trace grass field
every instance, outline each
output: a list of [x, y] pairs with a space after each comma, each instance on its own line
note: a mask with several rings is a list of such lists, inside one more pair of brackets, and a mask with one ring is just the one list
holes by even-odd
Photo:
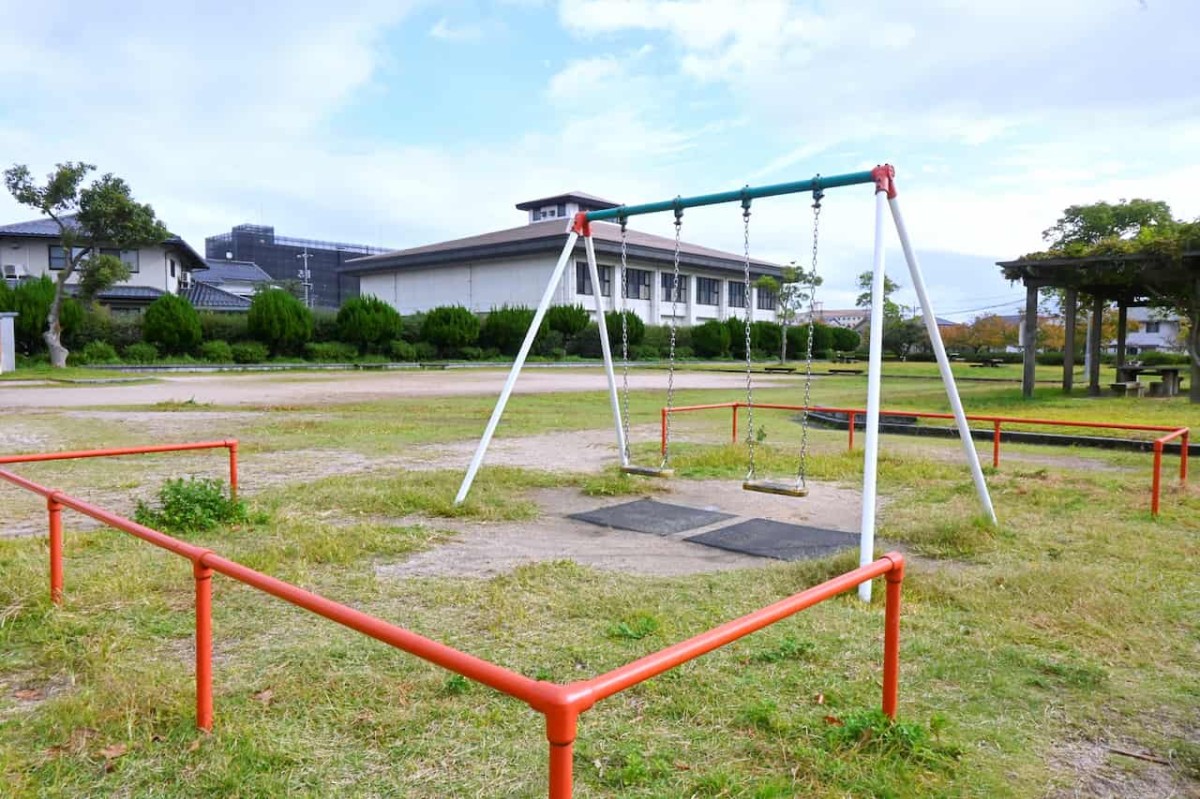
[[[1168, 482], [1160, 519], [1147, 514], [1148, 456], [1006, 445], [1006, 465], [987, 476], [1002, 524], [994, 529], [982, 521], [955, 442], [885, 438], [880, 462], [881, 538], [910, 554], [903, 623], [899, 724], [878, 718], [883, 603], [837, 599], [616, 697], [583, 715], [576, 749], [577, 797], [951, 797], [1194, 796], [1200, 786], [1200, 586], [1194, 572], [1200, 539], [1200, 492]], [[219, 577], [215, 580], [216, 730], [198, 735], [193, 718], [191, 579], [188, 564], [114, 532], [70, 530], [79, 518], [67, 515], [66, 604], [57, 609], [47, 601], [45, 538], [0, 538], [0, 794], [16, 797], [148, 796], [534, 797], [545, 793], [545, 741], [540, 716], [504, 697]], [[386, 578], [376, 569], [447, 540], [449, 522], [539, 521], [529, 489], [566, 485], [600, 496], [645, 491], [645, 485], [616, 475], [544, 471], [538, 462], [485, 470], [468, 505], [452, 507], [459, 469], [405, 470], [402, 460], [418, 448], [469, 440], [484, 426], [492, 397], [455, 397], [246, 409], [181, 404], [128, 410], [125, 423], [57, 412], [21, 415], [19, 431], [56, 449], [202, 437], [239, 437], [247, 473], [274, 458], [356, 455], [389, 465], [350, 476], [336, 473], [266, 485], [250, 496], [251, 521], [188, 537], [228, 557], [540, 679], [568, 681], [604, 671], [853, 567], [855, 556], [686, 577], [640, 577], [588, 569], [567, 561], [536, 563], [493, 578]], [[969, 412], [1200, 425], [1200, 412], [1183, 401], [1094, 400], [1044, 390], [1029, 404], [1012, 384], [968, 383], [962, 389]], [[97, 486], [116, 493], [150, 489], [171, 469], [221, 471], [221, 460], [159, 458], [19, 467], [15, 471], [84, 495]], [[605, 428], [606, 396], [600, 392], [519, 396], [500, 431], [504, 438]], [[726, 443], [728, 415], [680, 416], [673, 459], [682, 479], [741, 479], [744, 453]], [[857, 486], [862, 452], [846, 453], [843, 432], [814, 431], [812, 479]], [[763, 412], [762, 470], [779, 475], [794, 470], [799, 428], [784, 414]], [[947, 404], [936, 381], [885, 380], [884, 406], [943, 411]], [[660, 394], [638, 392], [632, 402], [639, 458], [653, 458]], [[860, 378], [819, 380], [814, 403], [862, 405], [865, 385]], [[38, 510], [36, 499], [3, 487], [0, 519]], [[736, 400], [728, 391], [680, 391], [680, 404]], [[797, 389], [757, 390], [763, 402], [796, 402]], [[1146, 753], [1163, 764], [1115, 753]]]

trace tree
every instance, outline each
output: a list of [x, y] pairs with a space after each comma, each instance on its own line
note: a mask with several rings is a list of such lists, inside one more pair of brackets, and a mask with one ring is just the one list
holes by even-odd
[[[885, 318], [900, 316], [900, 306], [892, 301], [891, 296], [902, 287], [885, 274], [884, 279], [883, 295], [884, 313]], [[869, 271], [865, 271], [858, 276], [857, 285], [861, 292], [856, 299], [856, 307], [867, 308], [871, 307], [872, 295], [873, 273]]]
[[1116, 238], [1125, 239], [1137, 236], [1152, 235], [1155, 229], [1170, 228], [1174, 223], [1169, 205], [1165, 202], [1141, 199], [1119, 200], [1116, 204], [1101, 202], [1085, 205], [1075, 205], [1068, 207], [1054, 225], [1041, 233], [1044, 240], [1048, 242], [1050, 250], [1066, 252], [1073, 247], [1094, 245], [1106, 239]]
[[256, 293], [252, 300], [247, 319], [248, 332], [253, 338], [269, 347], [273, 355], [297, 353], [311, 338], [313, 327], [312, 313], [301, 301], [283, 289], [270, 289]]
[[[780, 279], [765, 275], [759, 278], [754, 285], [761, 291], [769, 291], [777, 296], [776, 316], [783, 329], [793, 325], [807, 303], [811, 303], [816, 287], [823, 283], [823, 279], [811, 271], [807, 271], [800, 267], [794, 261], [782, 268]], [[787, 361], [787, 335], [781, 335], [780, 364]]]
[[424, 318], [422, 328], [421, 339], [437, 346], [440, 355], [445, 356], [453, 354], [462, 347], [473, 345], [479, 337], [480, 325], [478, 318], [466, 308], [461, 306], [441, 306], [431, 310]]
[[167, 294], [158, 298], [147, 307], [143, 317], [143, 335], [146, 341], [156, 345], [164, 354], [184, 354], [193, 351], [200, 343], [202, 336], [199, 314], [186, 298], [171, 294]]
[[1017, 325], [993, 314], [978, 317], [971, 323], [970, 330], [967, 340], [976, 351], [985, 350], [991, 351], [1001, 350], [1007, 346], [1014, 345], [1019, 341], [1019, 330]]
[[372, 295], [363, 295], [349, 300], [341, 306], [336, 315], [336, 325], [340, 341], [356, 345], [361, 352], [374, 351], [383, 351], [389, 347], [392, 341], [400, 338], [403, 332], [403, 320], [398, 311], [388, 303]]
[[62, 342], [62, 313], [65, 285], [78, 272], [82, 294], [88, 298], [129, 276], [129, 270], [118, 257], [100, 253], [101, 245], [117, 249], [133, 249], [163, 243], [170, 235], [150, 205], [135, 202], [129, 184], [109, 172], [85, 187], [84, 180], [96, 167], [82, 162], [64, 162], [56, 166], [42, 186], [36, 182], [27, 166], [16, 164], [4, 172], [6, 188], [17, 202], [48, 216], [59, 228], [64, 264], [54, 280], [54, 295], [48, 311], [44, 337], [53, 367], [65, 367], [69, 352]]

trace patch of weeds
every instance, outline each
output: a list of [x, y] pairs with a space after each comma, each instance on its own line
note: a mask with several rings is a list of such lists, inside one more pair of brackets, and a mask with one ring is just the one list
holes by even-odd
[[233, 524], [249, 521], [249, 515], [245, 503], [227, 496], [225, 482], [214, 478], [189, 477], [167, 480], [158, 492], [159, 508], [154, 508], [140, 500], [134, 514], [134, 520], [143, 525], [166, 532], [181, 534], [203, 532], [224, 524]]
[[584, 477], [580, 482], [582, 493], [587, 496], [600, 497], [609, 497], [633, 495], [641, 495], [664, 490], [665, 486], [644, 480], [634, 480], [618, 471], [611, 471], [600, 475]]
[[460, 695], [468, 692], [471, 687], [471, 681], [459, 674], [454, 674], [447, 678], [444, 683], [443, 690], [447, 695]]
[[778, 732], [785, 728], [786, 724], [780, 717], [777, 704], [773, 701], [764, 699], [755, 702], [742, 709], [738, 716], [739, 723], [767, 732]]
[[666, 777], [671, 771], [671, 765], [668, 760], [660, 756], [648, 755], [629, 744], [610, 756], [596, 758], [592, 763], [600, 783], [613, 788], [630, 788], [652, 782]]
[[1169, 755], [1171, 761], [1193, 780], [1200, 780], [1200, 743], [1193, 742], [1183, 739], [1177, 739], [1170, 742]]
[[156, 411], [162, 411], [166, 412], [194, 410], [213, 407], [213, 403], [209, 402], [202, 403], [197, 401], [194, 396], [185, 401], [169, 400], [155, 403], [150, 407]]
[[957, 759], [962, 751], [957, 747], [940, 743], [940, 733], [947, 723], [941, 716], [928, 727], [919, 723], [894, 721], [877, 709], [854, 711], [841, 719], [827, 718], [831, 725], [826, 733], [826, 745], [830, 750], [837, 751], [852, 749], [861, 753], [870, 753], [928, 765], [945, 764]]
[[1032, 665], [1036, 673], [1028, 680], [1029, 684], [1043, 688], [1050, 688], [1060, 685], [1083, 689], [1096, 689], [1105, 683], [1109, 675], [1103, 668], [1086, 663], [1074, 662], [1061, 662], [1044, 659], [1035, 659]]
[[787, 636], [776, 646], [754, 653], [750, 658], [752, 662], [761, 663], [777, 663], [785, 661], [806, 659], [815, 652], [816, 648], [815, 644], [809, 641], [803, 641], [791, 636]]
[[609, 626], [606, 632], [609, 637], [618, 639], [631, 640], [640, 640], [657, 632], [660, 627], [660, 623], [653, 615], [643, 612], [637, 612], [616, 623]]

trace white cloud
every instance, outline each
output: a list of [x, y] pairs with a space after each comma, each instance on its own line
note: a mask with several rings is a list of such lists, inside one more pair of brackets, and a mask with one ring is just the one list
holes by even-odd
[[436, 22], [429, 31], [429, 36], [443, 41], [454, 42], [475, 42], [484, 38], [486, 32], [483, 24], [471, 24], [453, 25], [448, 19], [443, 17]]

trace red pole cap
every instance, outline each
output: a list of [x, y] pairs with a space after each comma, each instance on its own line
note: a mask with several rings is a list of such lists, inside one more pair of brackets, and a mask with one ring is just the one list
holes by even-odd
[[579, 235], [586, 237], [590, 237], [591, 233], [590, 228], [590, 223], [585, 212], [578, 212], [575, 216], [571, 229]]
[[895, 185], [895, 170], [893, 166], [889, 164], [883, 164], [875, 167], [872, 171], [872, 176], [875, 182], [876, 188], [876, 192], [886, 192], [888, 199], [894, 199], [897, 195], [897, 191]]

